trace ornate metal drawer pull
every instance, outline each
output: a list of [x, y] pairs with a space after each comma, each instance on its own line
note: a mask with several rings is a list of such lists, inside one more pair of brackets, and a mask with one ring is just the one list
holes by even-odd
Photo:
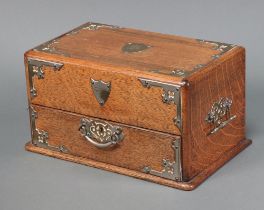
[[116, 126], [114, 126], [106, 122], [90, 119], [82, 118], [80, 123], [80, 127], [79, 129], [81, 133], [86, 139], [89, 142], [95, 146], [99, 148], [106, 148], [111, 147], [123, 140], [124, 136], [120, 127]]
[[176, 106], [177, 114], [173, 119], [174, 123], [178, 128], [181, 132], [182, 128], [182, 111], [181, 92], [181, 86], [182, 86], [186, 84], [185, 82], [180, 84], [174, 84], [166, 83], [149, 79], [143, 78], [138, 78], [142, 85], [146, 88], [156, 87], [164, 89], [163, 90], [162, 99], [163, 103], [168, 104], [175, 104]]
[[54, 71], [59, 71], [63, 66], [63, 64], [61, 63], [54, 62], [41, 60], [28, 58], [28, 62], [29, 80], [30, 92], [31, 98], [33, 98], [37, 96], [37, 91], [35, 88], [33, 81], [33, 77], [35, 77], [35, 76], [39, 79], [44, 79], [45, 77], [45, 72], [43, 71], [43, 67], [52, 67]]
[[36, 125], [36, 120], [38, 116], [37, 113], [32, 106], [29, 106], [30, 119], [31, 125], [31, 132], [32, 144], [39, 147], [55, 151], [57, 151], [65, 153], [70, 153], [70, 151], [63, 145], [54, 146], [56, 145], [50, 145], [49, 142], [48, 138], [49, 138], [48, 132], [37, 128]]
[[209, 135], [215, 133], [226, 126], [229, 123], [236, 118], [236, 115], [231, 116], [230, 109], [231, 111], [232, 101], [232, 100], [228, 98], [221, 98], [219, 101], [214, 103], [212, 107], [205, 120], [213, 126], [213, 129], [207, 134]]

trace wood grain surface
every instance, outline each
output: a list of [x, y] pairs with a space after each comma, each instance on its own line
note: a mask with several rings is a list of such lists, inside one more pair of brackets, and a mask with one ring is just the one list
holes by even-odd
[[47, 131], [49, 136], [49, 144], [55, 146], [64, 145], [68, 150], [71, 155], [87, 158], [114, 165], [135, 170], [140, 171], [146, 166], [149, 166], [154, 169], [160, 171], [163, 169], [162, 165], [162, 161], [164, 158], [173, 161], [174, 159], [174, 151], [172, 147], [172, 141], [176, 139], [176, 136], [161, 133], [114, 123], [110, 122], [111, 125], [118, 125], [123, 129], [124, 139], [116, 146], [107, 150], [97, 148], [86, 140], [81, 134], [79, 130], [81, 117], [91, 119], [90, 117], [75, 114], [48, 108], [39, 106], [33, 106], [34, 110], [37, 112], [36, 127], [41, 130]]
[[[230, 160], [236, 155], [244, 149], [251, 144], [251, 140], [243, 139], [245, 140], [240, 141], [237, 145], [224, 153], [221, 157], [206, 168], [200, 173], [191, 180], [187, 182], [178, 182], [147, 174], [137, 171], [105, 163], [99, 162], [98, 161], [85, 158], [62, 153], [49, 150], [34, 146], [29, 142], [25, 145], [26, 150], [61, 159], [78, 163], [85, 165], [94, 167], [126, 175], [140, 179], [175, 188], [188, 191], [193, 190], [197, 187], [210, 176], [218, 170], [221, 167]], [[87, 174], [88, 179], [90, 174]]]
[[[184, 105], [188, 107], [185, 118], [185, 131], [183, 135], [183, 146], [184, 154], [183, 159], [184, 175], [184, 179], [189, 180], [207, 167], [229, 149], [236, 146], [240, 140], [245, 138], [245, 52], [243, 48], [237, 48], [214, 64], [203, 71], [193, 75], [188, 79], [189, 83], [187, 98], [188, 104]], [[231, 115], [235, 115], [238, 116], [225, 127], [214, 134], [207, 135], [212, 128], [212, 126], [205, 121], [205, 119], [213, 104], [219, 101], [222, 97], [226, 97], [232, 100]]]
[[[203, 42], [193, 39], [123, 28], [113, 30], [107, 27], [103, 27], [97, 30], [82, 29], [65, 34], [57, 39], [25, 53], [25, 63], [29, 104], [34, 106], [39, 114], [37, 121], [37, 128], [49, 131], [50, 145], [64, 145], [71, 151], [70, 155], [58, 153], [28, 145], [27, 149], [33, 151], [129, 175], [186, 190], [191, 190], [241, 150], [250, 144], [245, 135], [245, 49], [237, 46], [224, 53], [217, 44], [213, 45], [209, 42]], [[119, 124], [123, 127], [126, 137], [117, 148], [107, 151], [100, 150], [89, 144], [80, 134], [78, 130], [79, 122], [82, 115], [101, 119]], [[179, 135], [182, 139], [182, 171], [184, 183], [180, 183], [141, 173], [142, 168], [147, 165], [158, 171], [162, 170], [162, 158], [174, 160], [174, 155], [170, 142]], [[162, 102], [163, 88], [155, 87], [147, 88], [143, 87], [138, 78], [144, 78], [181, 86], [181, 98], [182, 130], [178, 129], [173, 120], [177, 112], [176, 104], [166, 104]], [[213, 126], [204, 120], [214, 103], [222, 98], [228, 98], [232, 100], [231, 115], [237, 117], [213, 135], [208, 135]], [[33, 78], [34, 85], [37, 91], [37, 97], [30, 98], [29, 76], [27, 58], [63, 63], [63, 67], [58, 72], [48, 67], [43, 67], [44, 79]], [[93, 93], [90, 82], [90, 78], [111, 83], [111, 91], [108, 99], [104, 106], [100, 106]], [[136, 53], [124, 53], [121, 48], [126, 44], [131, 42], [149, 45], [149, 49]], [[185, 77], [168, 75], [174, 70], [181, 69], [191, 71], [199, 64], [207, 64]], [[42, 47], [49, 50], [38, 50]], [[154, 71], [160, 69], [160, 74]]]
[[[44, 74], [45, 79], [38, 79], [35, 75], [33, 78], [34, 85], [37, 91], [37, 96], [31, 99], [30, 103], [72, 112], [95, 117], [144, 128], [175, 134], [180, 134], [179, 130], [175, 125], [173, 120], [176, 116], [176, 105], [163, 103], [162, 98], [163, 91], [162, 88], [145, 88], [138, 79], [141, 75], [129, 75], [122, 73], [108, 71], [103, 68], [99, 69], [95, 69], [89, 66], [84, 66], [63, 62], [64, 64], [60, 71], [55, 71], [50, 67], [43, 67]], [[102, 80], [106, 82], [111, 82], [111, 91], [107, 101], [102, 107], [97, 101], [92, 89], [90, 82], [90, 78], [97, 80]], [[28, 94], [29, 92], [29, 82], [28, 84]]]
[[[124, 28], [113, 29], [109, 27], [101, 27], [96, 30], [88, 30], [87, 27], [83, 26], [71, 33], [67, 33], [56, 39], [52, 42], [43, 45], [42, 48], [34, 48], [38, 51], [41, 51], [73, 58], [77, 58], [83, 60], [90, 60], [96, 62], [117, 65], [124, 68], [128, 66], [143, 71], [161, 70], [168, 73], [175, 69], [183, 69], [190, 71], [198, 64], [210, 63], [212, 55], [219, 53], [219, 51], [212, 48], [212, 46], [200, 42], [194, 39], [172, 35], [168, 35], [132, 29]], [[128, 43], [135, 43], [144, 44], [150, 47], [142, 51], [134, 53], [127, 53], [122, 51], [123, 46]]]

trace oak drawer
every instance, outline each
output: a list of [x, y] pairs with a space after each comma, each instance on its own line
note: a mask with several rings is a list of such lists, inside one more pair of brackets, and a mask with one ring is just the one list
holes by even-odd
[[[177, 180], [181, 180], [181, 162], [180, 158], [181, 140], [180, 136], [171, 135], [163, 133], [115, 123], [85, 116], [39, 106], [30, 106], [31, 114], [35, 117], [31, 118], [32, 136], [32, 141], [36, 146], [59, 152], [89, 159], [141, 172], [157, 175], [161, 175], [168, 179]], [[114, 135], [117, 130], [119, 131], [115, 139], [111, 139]], [[167, 169], [163, 171], [166, 167]]]

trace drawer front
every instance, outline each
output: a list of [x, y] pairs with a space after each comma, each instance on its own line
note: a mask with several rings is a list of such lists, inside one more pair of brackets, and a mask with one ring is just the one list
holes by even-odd
[[158, 81], [145, 79], [126, 71], [126, 75], [122, 72], [113, 72], [102, 69], [98, 70], [90, 67], [67, 63], [60, 62], [58, 63], [28, 58], [26, 61], [29, 99], [31, 103], [35, 104], [85, 115], [122, 123], [129, 125], [180, 135], [182, 126], [181, 91], [181, 87], [179, 84], [165, 83]]
[[180, 137], [163, 133], [114, 123], [67, 112], [39, 106], [34, 105], [30, 107], [30, 111], [32, 132], [32, 143], [37, 146], [93, 160], [133, 170], [147, 173], [169, 179], [176, 180], [181, 180], [181, 146]]

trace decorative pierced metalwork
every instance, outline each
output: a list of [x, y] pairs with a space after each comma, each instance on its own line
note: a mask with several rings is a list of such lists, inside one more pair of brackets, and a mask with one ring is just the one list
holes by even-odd
[[218, 50], [219, 52], [218, 54], [212, 55], [212, 59], [216, 59], [223, 55], [225, 53], [230, 50], [234, 47], [236, 46], [232, 44], [230, 44], [219, 42], [211, 41], [199, 39], [197, 39], [197, 41], [208, 44], [211, 44], [212, 45], [212, 49], [214, 50]]
[[188, 71], [181, 69], [176, 69], [171, 72], [171, 74], [174, 76], [185, 77], [190, 73]]
[[97, 30], [101, 28], [107, 28], [114, 29], [118, 29], [121, 27], [117, 26], [105, 24], [103, 24], [90, 22], [86, 24], [81, 28], [84, 30]]
[[[181, 103], [181, 86], [177, 84], [173, 84], [161, 82], [143, 78], [139, 78], [139, 80], [144, 87], [149, 88], [154, 87], [158, 87], [163, 89], [162, 100], [164, 103], [169, 104], [175, 104], [177, 108], [176, 111], [177, 111], [177, 115], [173, 120], [174, 124], [178, 127], [181, 132], [182, 128], [182, 122]], [[184, 85], [185, 83], [181, 84]]]
[[153, 69], [148, 71], [151, 72], [161, 74], [168, 75], [176, 77], [180, 77], [184, 78], [188, 76], [193, 72], [191, 71], [190, 71], [182, 69], [167, 70], [163, 69]]
[[208, 134], [209, 135], [215, 133], [224, 127], [230, 122], [236, 118], [236, 115], [231, 116], [230, 109], [231, 111], [232, 101], [232, 100], [228, 98], [221, 98], [219, 101], [214, 103], [210, 111], [205, 119], [207, 122], [211, 124], [213, 128], [212, 129]]
[[33, 98], [37, 96], [37, 92], [34, 86], [33, 79], [34, 76], [37, 76], [38, 79], [44, 79], [45, 77], [45, 72], [43, 71], [43, 67], [46, 66], [52, 67], [55, 71], [57, 71], [61, 69], [63, 65], [64, 64], [48, 61], [46, 61], [35, 59], [28, 58], [28, 70], [29, 80], [30, 92], [31, 98]]
[[151, 167], [150, 166], [146, 166], [143, 168], [143, 172], [153, 175], [161, 177], [168, 179], [179, 181], [182, 181], [182, 176], [181, 157], [181, 140], [179, 136], [177, 139], [172, 142], [172, 147], [174, 151], [175, 155], [175, 160], [173, 161], [171, 161], [167, 159], [163, 159], [162, 166], [164, 167], [162, 171], [158, 171], [151, 169]]
[[104, 148], [111, 147], [115, 145], [121, 141], [124, 137], [122, 130], [119, 126], [115, 126], [103, 121], [94, 120], [92, 119], [82, 118], [80, 123], [80, 127], [79, 129], [81, 133], [86, 139], [88, 141], [94, 145], [99, 148]]
[[[33, 49], [35, 51], [40, 51], [53, 54], [57, 54], [65, 56], [70, 56], [70, 54], [66, 53], [67, 52], [57, 51], [56, 46], [56, 44], [59, 44], [59, 38], [62, 38], [60, 37], [59, 37], [57, 38], [56, 38], [38, 46]], [[66, 35], [68, 35], [67, 33]]]
[[32, 144], [39, 147], [61, 152], [65, 153], [69, 153], [68, 149], [64, 146], [63, 145], [55, 146], [49, 144], [48, 141], [48, 132], [40, 129], [36, 128], [36, 125], [37, 113], [31, 105], [29, 108], [30, 117], [31, 131]]
[[[168, 104], [173, 103], [174, 103], [175, 97], [175, 92], [168, 90], [164, 90], [163, 94], [162, 95], [162, 100], [163, 102]], [[177, 89], [176, 91], [178, 91]]]

